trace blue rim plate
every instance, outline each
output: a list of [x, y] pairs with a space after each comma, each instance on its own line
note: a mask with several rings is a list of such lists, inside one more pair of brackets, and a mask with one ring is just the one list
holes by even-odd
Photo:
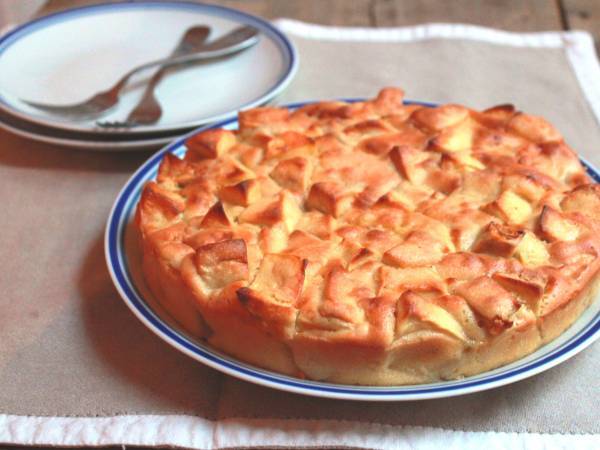
[[[168, 77], [165, 83], [175, 90], [168, 98], [165, 107], [167, 113], [173, 109], [181, 108], [181, 93], [177, 90], [183, 85], [210, 86], [206, 92], [225, 98], [222, 106], [210, 112], [197, 111], [186, 104], [186, 119], [126, 129], [109, 129], [96, 127], [93, 120], [77, 122], [64, 120], [30, 107], [18, 99], [18, 95], [4, 88], [0, 93], [0, 111], [22, 121], [51, 129], [97, 135], [136, 136], [161, 133], [183, 132], [210, 123], [235, 117], [238, 110], [255, 107], [266, 103], [281, 93], [290, 83], [298, 69], [299, 57], [293, 44], [283, 33], [266, 20], [240, 11], [216, 5], [178, 1], [148, 0], [94, 5], [61, 11], [23, 24], [0, 37], [0, 69], [5, 73], [0, 79], [14, 88], [21, 83], [33, 83], [33, 91], [47, 81], [30, 76], [31, 66], [40, 73], [60, 71], [50, 77], [53, 95], [71, 94], [73, 83], [76, 87], [94, 74], [90, 69], [80, 74], [86, 74], [65, 87], [69, 74], [61, 74], [74, 68], [76, 74], [82, 69], [72, 60], [84, 57], [90, 62], [99, 56], [106, 59], [108, 50], [101, 46], [114, 45], [114, 39], [107, 45], [97, 33], [107, 38], [134, 27], [123, 24], [120, 15], [135, 14], [136, 20], [159, 21], [143, 28], [152, 30], [151, 43], [166, 43], [179, 37], [174, 35], [192, 24], [206, 24], [213, 28], [212, 34], [219, 34], [237, 25], [252, 25], [261, 32], [261, 41], [254, 47], [228, 60], [193, 69], [193, 76], [177, 73]], [[126, 35], [126, 42], [118, 45], [128, 58], [136, 61], [141, 47], [153, 55], [139, 62], [164, 57], [152, 49], [153, 45], [138, 46], [140, 35]], [[125, 120], [124, 114], [135, 104], [135, 93], [123, 95], [115, 117], [111, 111], [103, 120]], [[81, 27], [95, 19], [93, 27], [81, 28], [79, 39], [86, 48], [71, 49], [62, 42], [75, 26]], [[105, 77], [85, 89], [86, 97], [116, 81], [120, 74], [111, 72], [108, 82]], [[249, 95], [241, 104], [233, 104], [235, 98], [227, 94], [228, 86], [244, 86]], [[57, 59], [62, 53], [65, 65], [47, 69], [49, 61]], [[200, 92], [193, 92], [198, 105], [211, 104]], [[49, 40], [47, 47], [53, 52], [50, 59], [47, 52], [39, 50], [39, 41]], [[115, 19], [120, 19], [118, 29], [106, 32], [102, 31], [109, 24], [114, 27]], [[228, 65], [216, 72], [206, 72], [222, 64], [232, 64], [235, 59], [237, 66]], [[230, 78], [232, 73], [237, 73], [246, 80], [245, 84], [236, 79]], [[120, 64], [125, 56], [120, 54], [114, 60]], [[178, 76], [185, 77], [186, 83], [179, 82]], [[45, 99], [25, 98], [44, 103]], [[161, 31], [163, 25], [173, 32]], [[188, 91], [183, 97], [192, 100]], [[157, 89], [160, 101], [161, 84]], [[64, 81], [56, 81], [59, 74]], [[131, 68], [131, 63], [123, 67]]]
[[[139, 279], [132, 278], [133, 261], [126, 249], [128, 237], [126, 231], [140, 196], [141, 190], [146, 182], [155, 178], [159, 164], [165, 153], [170, 152], [182, 157], [185, 152], [184, 142], [190, 136], [202, 130], [222, 127], [232, 129], [237, 128], [237, 119], [231, 119], [209, 126], [200, 128], [178, 139], [155, 154], [138, 169], [121, 190], [109, 215], [105, 236], [105, 255], [110, 273], [117, 289], [127, 305], [142, 322], [163, 340], [194, 359], [229, 375], [264, 386], [291, 392], [313, 396], [342, 399], [380, 401], [419, 400], [455, 396], [486, 390], [512, 383], [542, 372], [570, 358], [591, 344], [600, 337], [600, 301], [595, 301], [565, 333], [529, 356], [497, 369], [459, 380], [420, 385], [383, 387], [367, 386], [355, 386], [309, 381], [274, 373], [236, 360], [187, 335], [166, 319], [161, 317], [142, 294]], [[600, 172], [587, 162], [582, 160], [588, 172], [596, 182], [600, 182]], [[291, 108], [296, 108], [311, 102], [286, 105]], [[421, 102], [407, 102], [430, 106], [432, 104]]]

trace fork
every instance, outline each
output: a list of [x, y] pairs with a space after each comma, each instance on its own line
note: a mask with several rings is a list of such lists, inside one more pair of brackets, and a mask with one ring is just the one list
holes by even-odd
[[[109, 110], [118, 103], [120, 92], [132, 75], [141, 69], [137, 67], [128, 72], [109, 89], [96, 94], [87, 100], [78, 104], [58, 106], [59, 105], [48, 105], [30, 101], [23, 101], [29, 105], [39, 109], [54, 113], [58, 113], [65, 116], [76, 116], [82, 119], [95, 116]], [[190, 27], [182, 36], [177, 46], [171, 56], [177, 56], [182, 53], [175, 54], [180, 49], [185, 48], [192, 48], [196, 41], [204, 42], [210, 32], [210, 28], [203, 25]]]
[[[120, 92], [134, 74], [146, 69], [156, 66], [169, 67], [193, 61], [213, 59], [239, 52], [255, 44], [258, 40], [258, 30], [248, 25], [235, 30], [229, 34], [243, 35], [245, 39], [227, 47], [215, 45], [226, 37], [220, 39], [208, 45], [200, 52], [188, 54], [182, 54], [176, 57], [160, 59], [143, 64], [130, 70], [110, 88], [95, 95], [84, 102], [68, 105], [52, 105], [22, 100], [25, 103], [38, 109], [73, 120], [83, 120], [98, 117], [109, 111], [118, 103]], [[185, 39], [186, 33], [181, 40]]]
[[[126, 129], [141, 125], [147, 125], [155, 123], [159, 120], [162, 115], [162, 109], [154, 94], [155, 88], [168, 71], [169, 67], [163, 67], [154, 74], [148, 83], [145, 89], [141, 99], [138, 103], [132, 110], [125, 121], [97, 121], [96, 125], [102, 128]], [[200, 42], [195, 51], [203, 51], [214, 49], [225, 48], [254, 37], [256, 31], [252, 28], [246, 27], [240, 27], [214, 41], [207, 44]]]
[[[143, 124], [156, 123], [162, 114], [162, 109], [154, 97], [154, 88], [168, 71], [168, 67], [163, 66], [157, 71], [153, 75], [145, 89], [141, 99], [125, 121], [136, 124]], [[171, 56], [175, 57], [183, 54], [201, 51], [209, 34], [208, 28], [207, 32], [200, 36], [203, 39], [196, 39], [192, 42], [182, 41], [181, 45], [174, 50]]]

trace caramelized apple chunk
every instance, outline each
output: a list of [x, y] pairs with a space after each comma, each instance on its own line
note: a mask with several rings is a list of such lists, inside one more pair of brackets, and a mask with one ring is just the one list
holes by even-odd
[[344, 191], [340, 185], [336, 183], [326, 182], [318, 182], [311, 186], [306, 203], [307, 209], [315, 209], [327, 214], [331, 215], [336, 218], [340, 216], [349, 209], [353, 201], [352, 197], [345, 195]]
[[500, 319], [505, 322], [509, 321], [511, 316], [516, 312], [518, 304], [515, 297], [498, 283], [489, 277], [482, 276], [461, 285], [456, 289], [456, 293], [465, 299], [475, 311], [485, 318], [491, 321], [496, 319]]
[[507, 225], [499, 224], [495, 222], [490, 222], [473, 247], [473, 251], [479, 253], [485, 253], [497, 256], [506, 257], [512, 256], [526, 234], [523, 229]]
[[600, 185], [596, 184], [585, 184], [574, 189], [565, 195], [565, 196], [561, 203], [562, 210], [566, 212], [577, 212], [591, 217], [595, 220], [600, 220]]
[[279, 184], [283, 187], [291, 191], [301, 193], [307, 189], [310, 179], [312, 169], [311, 164], [308, 160], [302, 157], [293, 157], [295, 158], [286, 159], [278, 163], [277, 165], [269, 175]]
[[301, 211], [296, 201], [289, 192], [283, 191], [274, 199], [263, 199], [251, 205], [242, 212], [238, 218], [241, 223], [249, 223], [258, 225], [269, 226], [275, 225], [279, 222], [283, 222], [289, 231], [293, 230], [301, 215]]
[[215, 130], [211, 129], [197, 134], [186, 140], [186, 146], [190, 152], [203, 158], [218, 158], [227, 152], [237, 142], [237, 138], [233, 132], [227, 130], [217, 129]]
[[397, 316], [401, 326], [406, 317], [413, 317], [451, 335], [452, 336], [466, 342], [467, 338], [461, 325], [452, 315], [443, 308], [425, 299], [412, 291], [407, 291], [399, 298]]
[[548, 206], [545, 206], [542, 211], [539, 221], [539, 228], [544, 238], [552, 242], [555, 241], [575, 241], [581, 235], [581, 227], [575, 222], [569, 219], [554, 209]]
[[234, 185], [224, 186], [219, 192], [218, 196], [222, 201], [242, 206], [247, 206], [257, 201], [260, 197], [260, 187], [257, 181], [253, 179], [244, 180]]
[[211, 244], [207, 244], [196, 249], [195, 258], [195, 264], [199, 274], [208, 288], [213, 289], [217, 289], [222, 288], [236, 281], [248, 280], [248, 269], [247, 252], [245, 242], [241, 239], [235, 240], [224, 241]]
[[517, 194], [510, 190], [505, 190], [497, 200], [488, 205], [484, 209], [485, 211], [495, 215], [507, 223], [515, 225], [521, 224], [528, 220], [531, 215], [533, 210], [529, 202]]

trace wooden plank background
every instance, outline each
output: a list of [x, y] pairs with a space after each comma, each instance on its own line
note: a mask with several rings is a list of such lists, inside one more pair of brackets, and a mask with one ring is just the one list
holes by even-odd
[[[540, 31], [582, 29], [588, 31], [594, 36], [597, 52], [600, 47], [600, 0], [219, 0], [208, 2], [238, 9], [268, 19], [286, 17], [321, 24], [347, 26], [380, 27], [406, 26], [430, 22], [466, 23], [514, 31]], [[73, 7], [102, 3], [102, 0], [51, 0], [37, 13], [38, 17]], [[126, 446], [104, 447], [110, 450], [123, 450]], [[52, 450], [48, 448], [37, 447], [37, 450]], [[22, 447], [9, 446], [14, 449]]]
[[[591, 32], [596, 42], [596, 48], [600, 50], [600, 0], [390, 0], [218, 0], [209, 2], [234, 8], [269, 19], [281, 17], [288, 17], [309, 22], [332, 25], [378, 27], [405, 26], [428, 22], [468, 23], [514, 31], [537, 31], [582, 29]], [[39, 16], [77, 6], [101, 3], [101, 0], [49, 0], [38, 14]]]

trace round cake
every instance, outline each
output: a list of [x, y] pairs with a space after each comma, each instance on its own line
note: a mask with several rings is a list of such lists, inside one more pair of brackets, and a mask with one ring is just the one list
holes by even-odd
[[187, 139], [184, 159], [166, 153], [156, 179], [145, 186], [136, 212], [136, 227], [140, 230], [145, 279], [156, 298], [184, 329], [219, 350], [245, 362], [291, 376], [344, 384], [383, 385], [413, 384], [460, 378], [501, 366], [525, 356], [562, 333], [592, 301], [600, 261], [600, 186], [592, 182], [579, 160], [556, 129], [543, 118], [519, 112], [511, 105], [496, 106], [481, 112], [455, 104], [432, 107], [404, 103], [401, 89], [385, 88], [375, 99], [357, 103], [321, 102], [294, 109], [267, 107], [239, 112], [239, 130], [209, 129]]

